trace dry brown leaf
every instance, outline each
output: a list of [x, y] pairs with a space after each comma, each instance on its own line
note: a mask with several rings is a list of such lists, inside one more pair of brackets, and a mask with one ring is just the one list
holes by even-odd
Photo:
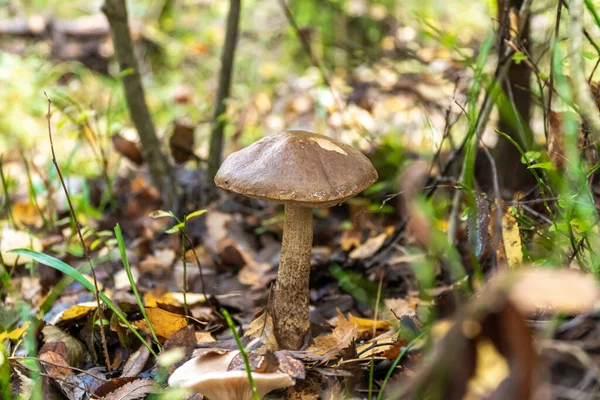
[[362, 236], [361, 232], [355, 229], [350, 229], [344, 231], [341, 236], [340, 241], [340, 245], [343, 251], [349, 251], [353, 248], [360, 246]]
[[143, 344], [142, 346], [130, 356], [124, 366], [122, 372], [121, 377], [135, 377], [139, 375], [144, 369], [144, 367], [150, 356], [150, 352], [148, 348]]
[[116, 134], [111, 137], [111, 140], [115, 151], [131, 161], [137, 165], [142, 165], [144, 161], [142, 154], [138, 145], [134, 142], [128, 140], [118, 134]]
[[364, 259], [368, 258], [372, 256], [381, 248], [387, 237], [387, 233], [382, 233], [374, 237], [370, 238], [364, 243], [352, 251], [348, 256], [352, 259]]
[[179, 164], [186, 162], [194, 156], [194, 134], [195, 126], [183, 121], [176, 121], [174, 127], [173, 132], [169, 140], [169, 147], [174, 160]]
[[150, 379], [137, 379], [131, 382], [125, 384], [102, 398], [102, 400], [131, 400], [144, 399], [149, 394], [155, 392], [158, 388], [156, 382]]
[[274, 332], [273, 320], [269, 312], [263, 311], [251, 322], [244, 335], [251, 338], [260, 338], [263, 343], [263, 345], [258, 349], [254, 351], [260, 354], [269, 351], [275, 351], [279, 349], [277, 341]]
[[338, 309], [338, 316], [337, 325], [331, 334], [314, 338], [315, 344], [309, 347], [308, 351], [314, 352], [315, 354], [333, 356], [346, 348], [357, 338], [358, 332], [358, 326], [347, 319], [344, 316]]
[[[157, 335], [164, 338], [168, 338], [177, 331], [187, 326], [186, 318], [184, 316], [166, 311], [155, 307], [146, 307], [146, 311], [149, 321]], [[133, 326], [140, 329], [146, 333], [151, 334], [150, 330], [145, 320], [141, 320], [133, 322]]]
[[169, 366], [169, 375], [178, 367], [190, 359], [193, 352], [197, 344], [194, 326], [192, 325], [188, 325], [174, 333], [165, 341], [162, 352], [164, 352], [179, 348], [183, 350], [184, 355], [181, 360], [178, 361]]
[[600, 299], [600, 287], [595, 277], [590, 274], [586, 274], [576, 270], [564, 268], [560, 269], [529, 268], [505, 274], [500, 282], [507, 285], [510, 298], [521, 312], [525, 314], [531, 314], [540, 312], [549, 313], [556, 313], [577, 314], [593, 310]]
[[[58, 328], [59, 327], [48, 325], [41, 330], [44, 337], [44, 344], [40, 350], [40, 354], [47, 350], [57, 352], [64, 358], [68, 365], [75, 367], [78, 367], [82, 364], [87, 353], [86, 347], [79, 340]], [[63, 347], [59, 345], [64, 345], [64, 350], [59, 351], [56, 349]]]

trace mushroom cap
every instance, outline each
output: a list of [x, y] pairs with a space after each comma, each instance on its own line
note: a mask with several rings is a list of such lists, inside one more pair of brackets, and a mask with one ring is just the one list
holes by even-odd
[[319, 208], [331, 207], [359, 193], [373, 184], [378, 178], [377, 172], [367, 157], [352, 147], [320, 134], [298, 130], [292, 130], [269, 135], [247, 147], [230, 155], [223, 163], [214, 178], [217, 186], [249, 197], [292, 205]]
[[[240, 351], [233, 351], [225, 354], [218, 354], [212, 353], [194, 357], [175, 370], [168, 381], [169, 385], [192, 389], [196, 393], [202, 394], [207, 400], [252, 400], [253, 397], [246, 370], [228, 370], [230, 363]], [[281, 372], [264, 373], [252, 372], [252, 376], [260, 399], [271, 391], [294, 385], [295, 381], [288, 374]]]

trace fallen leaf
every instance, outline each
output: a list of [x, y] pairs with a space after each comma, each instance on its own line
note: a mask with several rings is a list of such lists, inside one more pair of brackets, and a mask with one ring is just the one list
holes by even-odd
[[172, 334], [165, 342], [163, 346], [163, 350], [164, 352], [179, 348], [183, 350], [184, 355], [181, 360], [169, 366], [169, 375], [178, 367], [190, 359], [197, 344], [194, 326], [192, 325], [188, 325]]
[[97, 302], [87, 302], [85, 303], [81, 303], [70, 307], [63, 312], [57, 316], [60, 321], [66, 321], [78, 318], [87, 315], [91, 311], [96, 310], [97, 306]]
[[56, 348], [57, 344], [64, 345], [64, 352], [58, 352], [70, 366], [77, 367], [82, 364], [87, 353], [86, 347], [79, 340], [55, 326], [50, 325], [43, 327], [42, 332], [44, 339], [44, 344], [40, 350], [40, 355], [47, 350], [57, 352]]
[[194, 134], [195, 126], [183, 121], [175, 121], [173, 132], [169, 140], [169, 146], [173, 159], [179, 164], [186, 162], [194, 156]]
[[118, 134], [116, 134], [111, 137], [111, 140], [115, 151], [132, 162], [137, 165], [142, 165], [144, 161], [141, 151], [138, 145], [134, 142], [128, 140]]
[[518, 265], [522, 264], [523, 259], [522, 246], [518, 222], [514, 216], [507, 210], [504, 214], [502, 220], [502, 235], [504, 251], [506, 256], [506, 261], [510, 269]]
[[30, 227], [40, 229], [43, 225], [43, 219], [40, 213], [41, 211], [35, 206], [33, 202], [16, 202], [12, 204], [11, 212], [13, 220], [17, 227], [21, 228]]
[[364, 259], [368, 258], [372, 256], [381, 248], [387, 237], [387, 233], [382, 233], [378, 235], [369, 239], [364, 243], [352, 251], [348, 256], [352, 259]]
[[308, 351], [313, 352], [318, 355], [329, 356], [335, 356], [341, 351], [345, 349], [357, 338], [358, 330], [358, 326], [347, 319], [344, 316], [338, 309], [338, 316], [337, 325], [331, 334], [314, 338], [315, 344], [309, 347]]
[[[146, 307], [146, 311], [149, 321], [157, 335], [164, 338], [168, 338], [177, 331], [187, 326], [186, 318], [184, 316], [166, 311], [155, 307]], [[133, 326], [140, 329], [146, 333], [150, 334], [150, 330], [145, 320], [141, 320], [133, 322]]]
[[[156, 382], [150, 379], [140, 378], [126, 383], [101, 398], [103, 400], [129, 400], [144, 399], [149, 394], [156, 392], [158, 389]], [[99, 390], [105, 386], [103, 385]], [[96, 394], [99, 393], [97, 389]]]
[[257, 315], [253, 321], [250, 324], [244, 335], [244, 336], [255, 339], [259, 337], [264, 344], [255, 351], [260, 354], [269, 351], [275, 351], [279, 349], [277, 341], [275, 337], [274, 330], [273, 320], [271, 316], [266, 310]]
[[22, 325], [22, 326], [18, 328], [16, 328], [10, 331], [7, 331], [0, 333], [0, 342], [2, 342], [7, 339], [13, 340], [17, 340], [21, 338], [21, 337], [27, 330], [30, 324], [29, 320]]
[[348, 321], [351, 323], [356, 325], [358, 329], [358, 335], [366, 332], [370, 333], [374, 330], [385, 330], [389, 329], [390, 325], [389, 321], [381, 320], [376, 321], [374, 320], [355, 317], [351, 314], [349, 314]]
[[24, 256], [12, 253], [11, 250], [24, 248], [25, 249], [29, 249], [40, 252], [43, 248], [40, 240], [24, 231], [18, 231], [6, 226], [5, 226], [0, 233], [0, 254], [4, 262], [8, 266], [22, 265], [32, 261], [31, 258]]
[[148, 348], [143, 344], [142, 346], [130, 356], [124, 366], [122, 372], [121, 377], [135, 377], [139, 375], [144, 369], [144, 367], [150, 356], [150, 352]]

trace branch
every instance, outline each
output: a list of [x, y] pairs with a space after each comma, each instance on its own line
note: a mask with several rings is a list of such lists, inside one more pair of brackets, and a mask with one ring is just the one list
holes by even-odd
[[571, 68], [571, 78], [575, 103], [578, 105], [580, 114], [587, 125], [589, 130], [596, 141], [600, 139], [600, 113], [592, 96], [590, 87], [587, 81], [584, 70], [583, 45], [583, 8], [584, 0], [572, 0], [570, 3], [570, 20], [568, 45]]
[[215, 109], [212, 126], [210, 139], [209, 164], [209, 179], [211, 183], [221, 163], [223, 147], [223, 135], [226, 122], [225, 116], [226, 110], [226, 102], [230, 92], [231, 80], [238, 35], [241, 6], [241, 0], [231, 0], [230, 7], [227, 19], [226, 36], [223, 51], [221, 57], [221, 69], [219, 79]]
[[145, 160], [148, 164], [152, 181], [162, 194], [165, 201], [169, 207], [174, 204], [175, 194], [173, 181], [169, 179], [171, 167], [166, 156], [161, 149], [161, 145], [156, 133], [146, 102], [138, 64], [134, 53], [133, 42], [131, 37], [125, 0], [105, 0], [102, 11], [108, 19], [115, 52], [120, 68], [120, 75], [124, 90], [130, 117], [138, 133], [142, 146], [142, 153]]

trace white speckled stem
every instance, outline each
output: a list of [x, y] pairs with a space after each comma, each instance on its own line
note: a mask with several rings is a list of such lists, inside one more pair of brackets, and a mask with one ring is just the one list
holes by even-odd
[[308, 303], [311, 251], [313, 236], [313, 230], [312, 221], [313, 217], [311, 208], [286, 205], [280, 266], [273, 294], [273, 311], [275, 334], [280, 348], [285, 349], [297, 350], [301, 348], [309, 328], [308, 309]]

